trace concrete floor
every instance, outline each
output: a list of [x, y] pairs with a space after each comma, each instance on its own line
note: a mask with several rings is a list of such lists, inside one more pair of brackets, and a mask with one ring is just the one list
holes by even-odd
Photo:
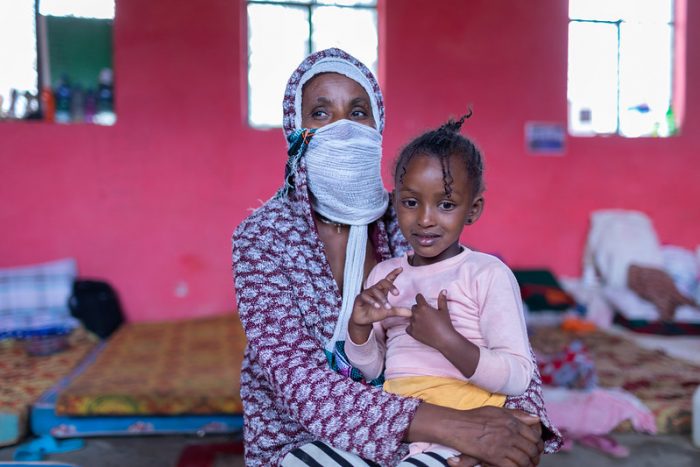
[[700, 449], [693, 446], [689, 436], [671, 435], [663, 435], [653, 436], [631, 433], [613, 435], [615, 439], [630, 450], [630, 456], [626, 458], [615, 458], [576, 444], [571, 452], [565, 452], [544, 456], [540, 465], [544, 467], [647, 467], [700, 467]]
[[[84, 448], [76, 451], [49, 455], [45, 460], [69, 463], [81, 467], [176, 467], [180, 453], [185, 446], [192, 444], [221, 443], [233, 440], [233, 437], [219, 436], [209, 436], [201, 437], [193, 436], [174, 435], [170, 436], [152, 436], [85, 438], [86, 443]], [[0, 448], [0, 462], [12, 460], [15, 447]], [[244, 463], [241, 455], [234, 458], [227, 458], [225, 465], [231, 467], [243, 467]]]
[[[70, 463], [83, 467], [175, 467], [181, 449], [188, 444], [219, 443], [233, 439], [221, 436], [214, 436], [201, 438], [181, 436], [154, 436], [152, 437], [120, 437], [87, 439], [86, 447], [76, 452], [50, 455], [47, 460]], [[571, 452], [544, 456], [540, 465], [544, 467], [652, 467], [700, 467], [700, 449], [693, 447], [688, 436], [650, 436], [638, 434], [619, 434], [614, 437], [631, 450], [629, 458], [617, 459], [580, 446], [575, 446]], [[241, 456], [230, 456], [218, 460], [214, 467], [244, 467]], [[11, 461], [15, 447], [0, 448], [0, 461]]]

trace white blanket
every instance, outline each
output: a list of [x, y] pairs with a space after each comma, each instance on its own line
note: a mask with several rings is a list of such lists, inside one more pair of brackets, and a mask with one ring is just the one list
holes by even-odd
[[[651, 221], [645, 214], [637, 211], [615, 210], [602, 210], [593, 212], [583, 260], [583, 274], [581, 283], [574, 286], [569, 282], [570, 291], [579, 302], [587, 305], [589, 318], [601, 327], [609, 327], [612, 322], [612, 307], [628, 319], [655, 321], [659, 319], [658, 311], [653, 304], [643, 299], [627, 288], [627, 272], [630, 265], [653, 267], [665, 270], [670, 274], [680, 291], [691, 297], [700, 293], [698, 286], [698, 275], [700, 267], [693, 253], [677, 247], [661, 246]], [[700, 310], [689, 306], [682, 306], [677, 309], [673, 320], [684, 322], [700, 323]]]

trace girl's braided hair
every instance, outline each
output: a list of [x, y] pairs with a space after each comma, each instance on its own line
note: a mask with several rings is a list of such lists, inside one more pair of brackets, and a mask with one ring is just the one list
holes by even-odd
[[467, 114], [462, 115], [460, 119], [456, 121], [451, 118], [438, 129], [428, 131], [411, 141], [401, 151], [395, 164], [394, 179], [402, 182], [408, 165], [414, 156], [421, 155], [438, 158], [441, 163], [446, 197], [450, 198], [454, 180], [450, 172], [449, 161], [450, 156], [454, 155], [461, 158], [466, 166], [469, 179], [472, 185], [472, 195], [476, 196], [483, 192], [485, 188], [483, 179], [484, 167], [483, 157], [480, 151], [470, 139], [460, 134], [460, 130], [465, 120], [472, 116], [471, 107]]

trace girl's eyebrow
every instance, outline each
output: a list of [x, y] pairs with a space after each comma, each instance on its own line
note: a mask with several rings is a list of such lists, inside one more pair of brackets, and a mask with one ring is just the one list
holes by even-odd
[[418, 193], [419, 192], [415, 190], [410, 187], [405, 187], [405, 185], [402, 185], [402, 188], [398, 190], [399, 193], [404, 192], [406, 192], [412, 194]]
[[366, 105], [368, 104], [368, 100], [366, 98], [362, 97], [357, 97], [353, 99], [352, 98], [351, 105], [357, 105], [362, 104]]

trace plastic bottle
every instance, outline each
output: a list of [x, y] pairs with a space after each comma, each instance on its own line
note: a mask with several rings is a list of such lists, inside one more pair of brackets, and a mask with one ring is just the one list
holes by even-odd
[[84, 117], [84, 121], [87, 123], [94, 123], [94, 118], [97, 111], [97, 99], [95, 90], [91, 88], [88, 88], [85, 94]]
[[113, 74], [111, 69], [107, 68], [103, 68], [99, 74], [97, 94], [97, 112], [94, 117], [94, 122], [99, 124], [108, 125], [114, 124], [116, 117], [114, 110]]
[[7, 118], [13, 119], [17, 117], [16, 112], [17, 104], [19, 96], [19, 92], [13, 88], [10, 92], [10, 100], [9, 107], [7, 113]]
[[58, 123], [70, 123], [71, 119], [71, 105], [72, 91], [69, 79], [66, 75], [62, 75], [62, 76], [55, 91], [55, 111], [54, 120]]
[[71, 120], [74, 122], [84, 122], [84, 112], [85, 114], [84, 104], [85, 96], [82, 87], [78, 84], [76, 84], [73, 89], [71, 100]]
[[668, 136], [672, 136], [677, 133], [677, 129], [675, 117], [672, 106], [669, 106], [665, 115], [666, 123], [668, 132]]
[[693, 396], [692, 405], [692, 441], [695, 446], [700, 448], [700, 385], [695, 391]]

